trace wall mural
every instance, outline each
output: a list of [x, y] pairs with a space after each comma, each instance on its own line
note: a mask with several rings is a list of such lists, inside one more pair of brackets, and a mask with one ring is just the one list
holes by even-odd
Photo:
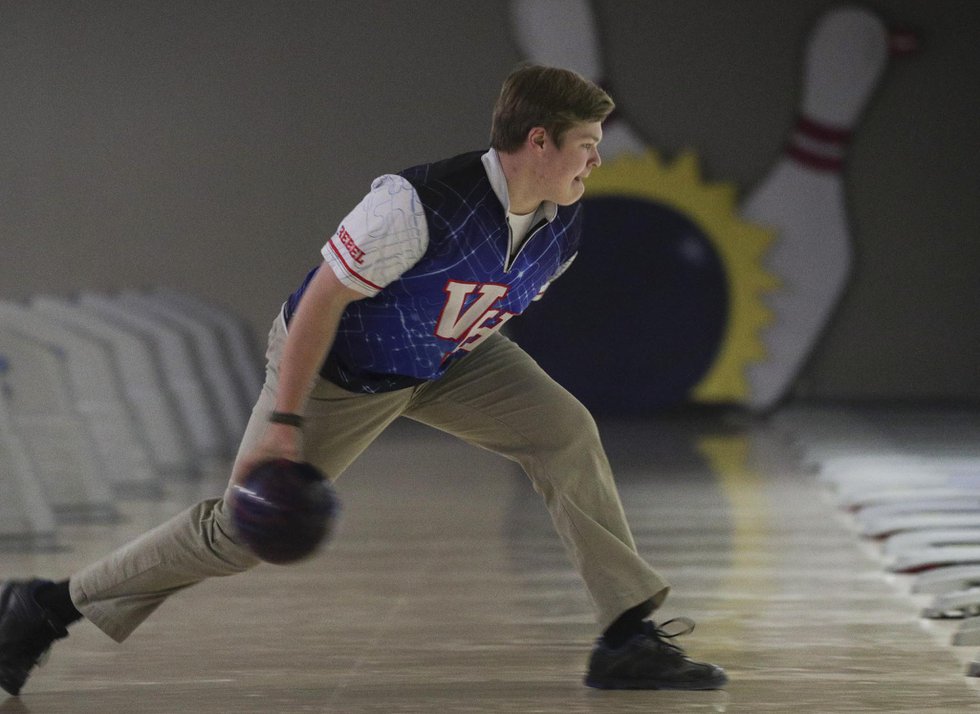
[[[735, 184], [703, 180], [697, 155], [687, 151], [669, 160], [648, 145], [622, 112], [630, 97], [614, 94], [618, 108], [604, 125], [603, 166], [589, 179], [586, 197], [586, 238], [575, 267], [552, 286], [551, 294], [513, 325], [512, 334], [552, 375], [598, 413], [645, 414], [687, 402], [739, 404], [762, 413], [784, 399], [827, 324], [851, 274], [852, 250], [841, 175], [846, 151], [861, 114], [881, 77], [891, 53], [913, 51], [914, 37], [890, 32], [880, 18], [862, 7], [838, 7], [821, 16], [807, 39], [797, 120], [789, 140], [764, 179], [740, 201]], [[598, 33], [589, 0], [511, 0], [513, 34], [527, 60], [570, 68], [600, 83], [606, 78]]]

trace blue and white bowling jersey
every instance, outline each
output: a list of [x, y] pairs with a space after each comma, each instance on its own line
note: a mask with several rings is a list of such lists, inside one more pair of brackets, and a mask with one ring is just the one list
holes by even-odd
[[[581, 206], [559, 207], [547, 201], [540, 206], [525, 240], [516, 251], [506, 215], [509, 204], [506, 182], [495, 150], [484, 153], [474, 152], [377, 178], [361, 203], [347, 216], [322, 250], [325, 262], [343, 283], [368, 297], [350, 303], [341, 318], [337, 336], [320, 372], [323, 377], [351, 391], [370, 393], [395, 390], [438, 378], [457, 359], [468, 353], [530, 305], [569, 264], [576, 254], [581, 232]], [[284, 314], [287, 324], [316, 268], [285, 304]]]

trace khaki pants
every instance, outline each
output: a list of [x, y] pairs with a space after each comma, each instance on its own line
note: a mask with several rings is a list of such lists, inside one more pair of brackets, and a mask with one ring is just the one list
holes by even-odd
[[[604, 629], [624, 611], [649, 599], [658, 607], [668, 593], [667, 582], [638, 556], [593, 419], [578, 401], [543, 372], [523, 350], [499, 333], [457, 362], [440, 379], [412, 388], [374, 395], [354, 394], [318, 378], [307, 405], [304, 437], [307, 459], [333, 478], [341, 474], [394, 419], [405, 415], [520, 463], [544, 499], [555, 526], [596, 607], [599, 625]], [[203, 501], [72, 576], [70, 581], [72, 601], [85, 616], [115, 640], [122, 641], [170, 595], [209, 577], [235, 574], [255, 566], [259, 561], [236, 541], [223, 498]], [[285, 329], [280, 316], [270, 331], [266, 380], [243, 437], [239, 456], [249, 451], [259, 439], [274, 404]]]

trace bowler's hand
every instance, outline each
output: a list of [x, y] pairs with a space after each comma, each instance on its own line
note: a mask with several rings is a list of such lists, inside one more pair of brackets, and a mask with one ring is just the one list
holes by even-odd
[[298, 462], [303, 460], [303, 447], [302, 430], [294, 426], [276, 423], [269, 423], [258, 445], [250, 452], [245, 454], [237, 460], [233, 469], [229, 486], [241, 483], [245, 476], [256, 466], [261, 462], [273, 459], [282, 458]]

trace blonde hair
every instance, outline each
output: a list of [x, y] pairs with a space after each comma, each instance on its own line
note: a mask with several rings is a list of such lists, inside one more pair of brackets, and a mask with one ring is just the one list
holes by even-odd
[[565, 132], [578, 123], [601, 122], [614, 110], [615, 104], [608, 94], [597, 85], [578, 74], [566, 69], [536, 65], [523, 65], [512, 72], [504, 81], [494, 109], [491, 130], [491, 146], [498, 151], [513, 152], [520, 148], [532, 127], [541, 126], [546, 130], [553, 141], [560, 147]]

